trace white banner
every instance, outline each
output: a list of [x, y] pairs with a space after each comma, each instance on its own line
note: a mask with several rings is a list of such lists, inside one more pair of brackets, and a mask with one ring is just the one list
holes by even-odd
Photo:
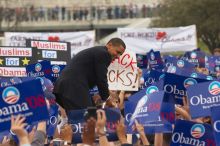
[[151, 50], [152, 49], [155, 51], [165, 52], [182, 51], [190, 51], [197, 48], [197, 41], [196, 28], [195, 24], [190, 26], [183, 27], [165, 28], [118, 28], [117, 33], [118, 31], [118, 37], [120, 37], [125, 43], [128, 49], [136, 53], [141, 54], [145, 54]]
[[115, 59], [110, 65], [108, 69], [108, 75], [107, 73], [108, 79], [109, 89], [112, 90], [120, 90], [133, 91], [137, 91], [138, 89], [138, 83], [137, 68], [137, 64], [136, 57], [135, 53], [126, 50], [120, 57], [119, 59]]
[[66, 32], [56, 33], [38, 32], [5, 32], [5, 45], [8, 46], [26, 46], [25, 38], [26, 39], [47, 40], [54, 41], [63, 41], [70, 42], [71, 44], [71, 57], [73, 54], [77, 54], [78, 52], [83, 50], [87, 48], [93, 47], [95, 42], [95, 31], [82, 31], [78, 32]]

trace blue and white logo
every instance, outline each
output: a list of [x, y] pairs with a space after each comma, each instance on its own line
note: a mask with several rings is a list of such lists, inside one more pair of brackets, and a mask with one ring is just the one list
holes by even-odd
[[43, 78], [39, 77], [35, 78], [37, 79], [41, 79], [40, 80], [42, 87], [43, 91], [47, 90], [46, 89], [46, 86], [44, 85], [45, 83]]
[[185, 88], [192, 85], [197, 84], [197, 81], [195, 79], [191, 78], [187, 78], [186, 80], [185, 78], [184, 85]]
[[209, 80], [213, 80], [213, 77], [211, 76], [207, 76], [206, 79]]
[[190, 76], [194, 78], [197, 78], [198, 76], [198, 74], [196, 73], [192, 73]]
[[35, 71], [37, 72], [41, 71], [42, 67], [43, 66], [39, 63], [38, 62], [35, 66]]
[[219, 94], [220, 92], [220, 82], [216, 81], [214, 81], [211, 83], [210, 84], [208, 88], [210, 94], [215, 95]]
[[151, 60], [154, 60], [155, 58], [155, 56], [153, 52], [149, 54], [151, 55], [150, 56]]
[[191, 52], [190, 57], [193, 59], [195, 59], [197, 56], [196, 52]]
[[178, 60], [177, 62], [177, 66], [181, 68], [184, 67], [184, 61], [182, 60]]
[[15, 104], [20, 98], [20, 93], [17, 88], [16, 88], [12, 86], [10, 87], [8, 87], [3, 90], [2, 97], [5, 102], [9, 104]]
[[53, 73], [55, 73], [56, 74], [60, 72], [60, 67], [58, 65], [54, 65], [52, 68]]
[[205, 127], [201, 124], [194, 124], [191, 129], [191, 134], [194, 138], [198, 138], [202, 137], [205, 133]]
[[176, 73], [176, 66], [171, 66], [169, 67], [167, 72], [172, 73]]
[[146, 94], [150, 94], [156, 92], [160, 91], [159, 90], [156, 86], [151, 86], [147, 88], [146, 93]]

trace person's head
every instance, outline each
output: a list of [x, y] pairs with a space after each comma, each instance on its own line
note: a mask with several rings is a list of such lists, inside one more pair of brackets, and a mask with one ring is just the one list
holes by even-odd
[[216, 56], [220, 56], [220, 46], [218, 47], [216, 47], [213, 51], [213, 55]]
[[112, 38], [106, 45], [106, 46], [108, 49], [109, 54], [112, 56], [112, 59], [118, 58], [119, 56], [123, 54], [126, 48], [126, 46], [124, 42], [119, 38]]

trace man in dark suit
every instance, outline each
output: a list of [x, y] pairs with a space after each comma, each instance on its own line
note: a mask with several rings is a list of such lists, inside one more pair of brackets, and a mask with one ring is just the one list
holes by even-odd
[[75, 55], [71, 61], [65, 68], [56, 82], [54, 88], [54, 93], [56, 96], [56, 101], [66, 110], [81, 109], [89, 107], [87, 106], [92, 106], [92, 102], [89, 96], [89, 90], [95, 86], [97, 86], [101, 97], [104, 101], [109, 97], [109, 93], [107, 79], [107, 69], [110, 64], [112, 60], [122, 55], [126, 48], [125, 43], [119, 38], [113, 38], [104, 46], [99, 46], [90, 48], [82, 51]]

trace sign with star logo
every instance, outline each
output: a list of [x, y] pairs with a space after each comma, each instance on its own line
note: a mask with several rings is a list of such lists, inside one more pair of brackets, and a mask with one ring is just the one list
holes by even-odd
[[34, 48], [33, 49], [33, 55], [38, 62], [44, 60], [52, 61], [51, 62], [51, 64], [56, 64], [65, 65], [70, 61], [71, 57], [71, 52], [70, 43], [68, 42], [53, 41], [39, 40], [35, 40], [27, 39], [26, 42], [26, 46]]
[[13, 77], [22, 77], [26, 76], [26, 72], [25, 67], [26, 66], [32, 63], [34, 63], [34, 61], [32, 57], [33, 55], [33, 51], [31, 47], [20, 47], [4, 46], [0, 46], [0, 76]]

